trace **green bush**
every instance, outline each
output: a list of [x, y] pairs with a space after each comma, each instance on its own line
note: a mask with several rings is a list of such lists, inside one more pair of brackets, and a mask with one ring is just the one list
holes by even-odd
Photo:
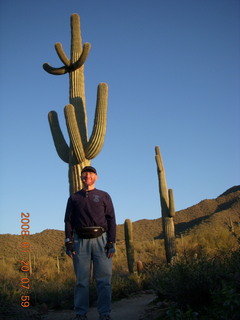
[[132, 294], [136, 293], [142, 290], [147, 288], [146, 281], [146, 280], [136, 274], [130, 274], [132, 275], [124, 274], [120, 275], [116, 274], [114, 274], [112, 280], [112, 290], [113, 300], [117, 300], [128, 297]]
[[[235, 320], [240, 313], [240, 273], [239, 269], [240, 257], [240, 251], [236, 251], [224, 256], [220, 256], [209, 259], [207, 257], [190, 261], [182, 260], [168, 267], [163, 267], [157, 272], [153, 278], [153, 286], [158, 295], [159, 299], [166, 300], [174, 303], [175, 309], [169, 309], [169, 315], [166, 319], [198, 319], [215, 320], [224, 319]], [[174, 318], [172, 314], [176, 313]]]

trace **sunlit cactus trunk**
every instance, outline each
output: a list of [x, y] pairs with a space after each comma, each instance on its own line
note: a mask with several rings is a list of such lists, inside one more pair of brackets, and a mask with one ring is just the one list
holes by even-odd
[[164, 236], [165, 246], [166, 258], [168, 263], [171, 263], [173, 259], [176, 255], [175, 238], [175, 233], [174, 222], [172, 217], [163, 217], [163, 224]]
[[158, 176], [159, 184], [160, 200], [162, 212], [162, 221], [164, 238], [165, 250], [166, 255], [167, 263], [171, 263], [176, 255], [175, 232], [174, 222], [173, 218], [175, 215], [175, 208], [174, 203], [173, 190], [171, 189], [168, 190], [167, 185], [164, 167], [159, 147], [155, 147], [155, 151], [156, 155], [155, 156], [157, 167]]
[[90, 164], [90, 161], [86, 160], [79, 164], [75, 157], [73, 152], [72, 151], [69, 160], [69, 166], [68, 177], [70, 192], [70, 194], [72, 194], [82, 189], [82, 183], [80, 178], [82, 169]]
[[44, 70], [51, 74], [56, 75], [69, 74], [69, 104], [65, 106], [64, 113], [70, 141], [69, 146], [66, 142], [60, 127], [57, 113], [54, 111], [49, 112], [48, 118], [56, 150], [60, 158], [65, 162], [69, 164], [69, 176], [70, 194], [74, 193], [82, 188], [82, 183], [80, 177], [82, 168], [90, 164], [90, 160], [96, 157], [103, 147], [106, 130], [108, 99], [108, 87], [106, 83], [100, 83], [98, 86], [94, 124], [90, 138], [88, 138], [87, 119], [85, 96], [84, 71], [84, 64], [90, 50], [90, 43], [85, 43], [82, 47], [82, 41], [80, 27], [80, 17], [76, 14], [71, 15], [71, 59], [68, 59], [60, 43], [55, 43], [55, 48], [58, 55], [64, 66], [56, 69], [45, 63], [43, 66]]

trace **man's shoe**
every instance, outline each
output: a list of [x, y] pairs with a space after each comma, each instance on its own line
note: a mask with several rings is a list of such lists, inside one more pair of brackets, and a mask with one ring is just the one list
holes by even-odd
[[100, 315], [99, 320], [111, 320], [111, 319], [110, 315]]

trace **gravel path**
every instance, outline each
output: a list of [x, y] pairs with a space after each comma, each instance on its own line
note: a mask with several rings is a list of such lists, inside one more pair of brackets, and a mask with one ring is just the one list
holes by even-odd
[[[150, 293], [149, 294], [143, 293], [145, 294], [138, 295], [127, 299], [123, 299], [119, 301], [112, 303], [112, 312], [111, 314], [112, 320], [136, 320], [143, 319], [142, 317], [146, 308], [147, 308], [148, 304], [152, 302], [156, 297], [154, 294]], [[74, 311], [64, 311], [59, 312], [51, 311], [41, 319], [48, 320], [70, 320], [74, 315]], [[98, 320], [98, 313], [96, 307], [92, 307], [88, 315], [88, 320]]]

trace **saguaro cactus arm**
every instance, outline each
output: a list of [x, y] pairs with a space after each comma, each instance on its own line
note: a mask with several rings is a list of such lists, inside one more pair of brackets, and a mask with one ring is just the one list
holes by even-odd
[[170, 217], [174, 217], [175, 215], [175, 209], [174, 196], [173, 189], [169, 189], [168, 191], [169, 201], [169, 215]]
[[64, 51], [61, 42], [60, 44], [59, 42], [55, 44], [55, 49], [58, 55], [58, 56], [65, 66], [69, 66], [71, 62], [70, 61]]
[[60, 127], [57, 114], [55, 111], [51, 111], [48, 115], [48, 118], [53, 139], [56, 150], [59, 156], [64, 162], [69, 163], [69, 148], [65, 140]]
[[74, 106], [70, 104], [66, 106], [64, 110], [68, 131], [73, 148], [75, 154], [78, 162], [80, 163], [86, 159], [90, 160], [97, 156], [97, 154], [101, 151], [104, 141], [106, 130], [107, 115], [108, 97], [108, 87], [106, 83], [101, 83], [98, 87], [97, 100], [95, 116], [94, 124], [91, 136], [88, 142], [84, 146], [83, 140], [80, 134], [79, 126], [82, 125], [77, 122], [77, 120]]
[[86, 158], [90, 160], [94, 158], [101, 151], [104, 141], [104, 139], [106, 131], [107, 117], [108, 99], [108, 87], [106, 83], [100, 83], [98, 86], [97, 99], [95, 115], [94, 124], [91, 136], [86, 146], [85, 151]]
[[68, 64], [62, 67], [56, 68], [55, 68], [51, 66], [47, 63], [44, 63], [43, 66], [44, 70], [49, 73], [55, 75], [60, 75], [75, 71], [76, 70], [83, 66], [86, 60], [91, 47], [90, 43], [86, 43], [83, 45], [83, 49], [82, 53], [77, 61], [71, 64], [67, 61], [69, 61], [62, 48], [62, 45], [58, 43], [58, 44], [55, 45], [56, 50], [58, 54], [58, 55], [62, 61], [63, 62]]
[[85, 155], [82, 143], [82, 141], [76, 118], [74, 106], [70, 104], [69, 104], [65, 107], [64, 111], [66, 122], [67, 127], [69, 135], [77, 161], [80, 163], [84, 161], [85, 159]]
[[[48, 63], [44, 63], [43, 66], [44, 70], [51, 74], [57, 75], [61, 75], [63, 74], [72, 72], [82, 67], [86, 60], [89, 53], [91, 47], [90, 43], [85, 43], [82, 48], [80, 33], [80, 20], [78, 14], [73, 14], [71, 17], [71, 21], [72, 47], [71, 60], [67, 58], [67, 56], [64, 51], [61, 43], [57, 42], [55, 45], [55, 49], [61, 61], [63, 62], [64, 66], [57, 68], [52, 67]], [[75, 52], [80, 52], [76, 57]]]
[[68, 72], [77, 70], [78, 69], [82, 67], [85, 62], [87, 58], [91, 47], [90, 43], [85, 43], [83, 46], [83, 50], [81, 55], [77, 61], [71, 64], [68, 68]]

